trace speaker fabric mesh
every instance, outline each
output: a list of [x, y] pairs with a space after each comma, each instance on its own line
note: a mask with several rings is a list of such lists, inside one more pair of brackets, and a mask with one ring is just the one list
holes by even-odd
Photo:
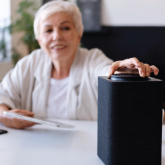
[[107, 165], [119, 165], [123, 164], [142, 165], [150, 164], [151, 165], [161, 165], [161, 147], [162, 125], [162, 97], [163, 81], [157, 79], [151, 78], [145, 81], [113, 81], [107, 77], [99, 77], [98, 80], [98, 155], [103, 162]]

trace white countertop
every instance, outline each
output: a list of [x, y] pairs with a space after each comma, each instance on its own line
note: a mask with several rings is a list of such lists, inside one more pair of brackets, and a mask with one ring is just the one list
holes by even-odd
[[[73, 129], [61, 129], [48, 126], [38, 125], [25, 129], [21, 130], [14, 129], [8, 128], [0, 124], [0, 129], [8, 130], [8, 133], [0, 135], [0, 165], [104, 165], [102, 161], [98, 158], [97, 153], [97, 122], [87, 121], [69, 121], [65, 121], [65, 123], [77, 126]], [[163, 126], [162, 145], [162, 165], [165, 165], [165, 126]]]
[[89, 121], [68, 121], [64, 123], [71, 124], [77, 126], [73, 129], [61, 129], [48, 126], [38, 125], [33, 126], [33, 127], [21, 130], [7, 128], [0, 124], [0, 129], [8, 130], [8, 133], [0, 135], [0, 165], [89, 165], [103, 165], [102, 161], [98, 158], [97, 153], [97, 123]]

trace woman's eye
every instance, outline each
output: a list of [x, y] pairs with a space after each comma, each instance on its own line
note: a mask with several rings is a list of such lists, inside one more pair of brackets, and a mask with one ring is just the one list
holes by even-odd
[[53, 30], [49, 29], [45, 31], [46, 33], [53, 32], [51, 31]]
[[62, 27], [62, 30], [70, 30], [70, 28], [68, 27]]

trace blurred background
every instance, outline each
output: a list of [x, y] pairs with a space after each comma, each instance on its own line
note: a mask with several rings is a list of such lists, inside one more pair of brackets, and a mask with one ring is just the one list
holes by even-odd
[[[74, 3], [79, 7], [83, 17], [84, 33], [81, 42], [81, 46], [91, 49], [92, 48], [99, 48], [109, 57], [114, 60], [121, 60], [132, 57], [136, 57], [142, 62], [156, 65], [161, 70], [157, 78], [165, 80], [165, 9], [164, 11], [165, 4], [165, 0], [99, 0], [69, 0]], [[0, 82], [7, 72], [14, 67], [17, 61], [28, 54], [35, 49], [40, 48], [34, 37], [33, 28], [33, 21], [35, 13], [40, 6], [49, 1], [50, 0], [34, 0], [36, 1], [28, 0], [0, 0], [0, 12], [1, 10], [0, 19]], [[164, 97], [163, 102], [165, 102], [165, 87], [164, 90]]]

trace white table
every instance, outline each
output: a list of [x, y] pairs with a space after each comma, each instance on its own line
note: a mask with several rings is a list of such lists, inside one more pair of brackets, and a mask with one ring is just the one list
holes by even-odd
[[[33, 126], [33, 127], [22, 130], [11, 129], [4, 126], [0, 124], [0, 129], [4, 129], [9, 130], [7, 134], [0, 135], [0, 165], [104, 165], [102, 161], [98, 158], [97, 153], [97, 122], [83, 121], [65, 121], [65, 123], [72, 124], [76, 126], [74, 129], [60, 129], [48, 126], [38, 125]], [[163, 126], [162, 147], [162, 165], [165, 165], [165, 126]]]
[[103, 165], [102, 161], [98, 158], [97, 153], [97, 123], [89, 121], [65, 121], [65, 123], [71, 124], [77, 126], [73, 129], [60, 129], [48, 126], [38, 125], [33, 126], [33, 127], [22, 130], [12, 129], [5, 127], [0, 124], [0, 129], [8, 130], [8, 133], [0, 135], [0, 165]]

